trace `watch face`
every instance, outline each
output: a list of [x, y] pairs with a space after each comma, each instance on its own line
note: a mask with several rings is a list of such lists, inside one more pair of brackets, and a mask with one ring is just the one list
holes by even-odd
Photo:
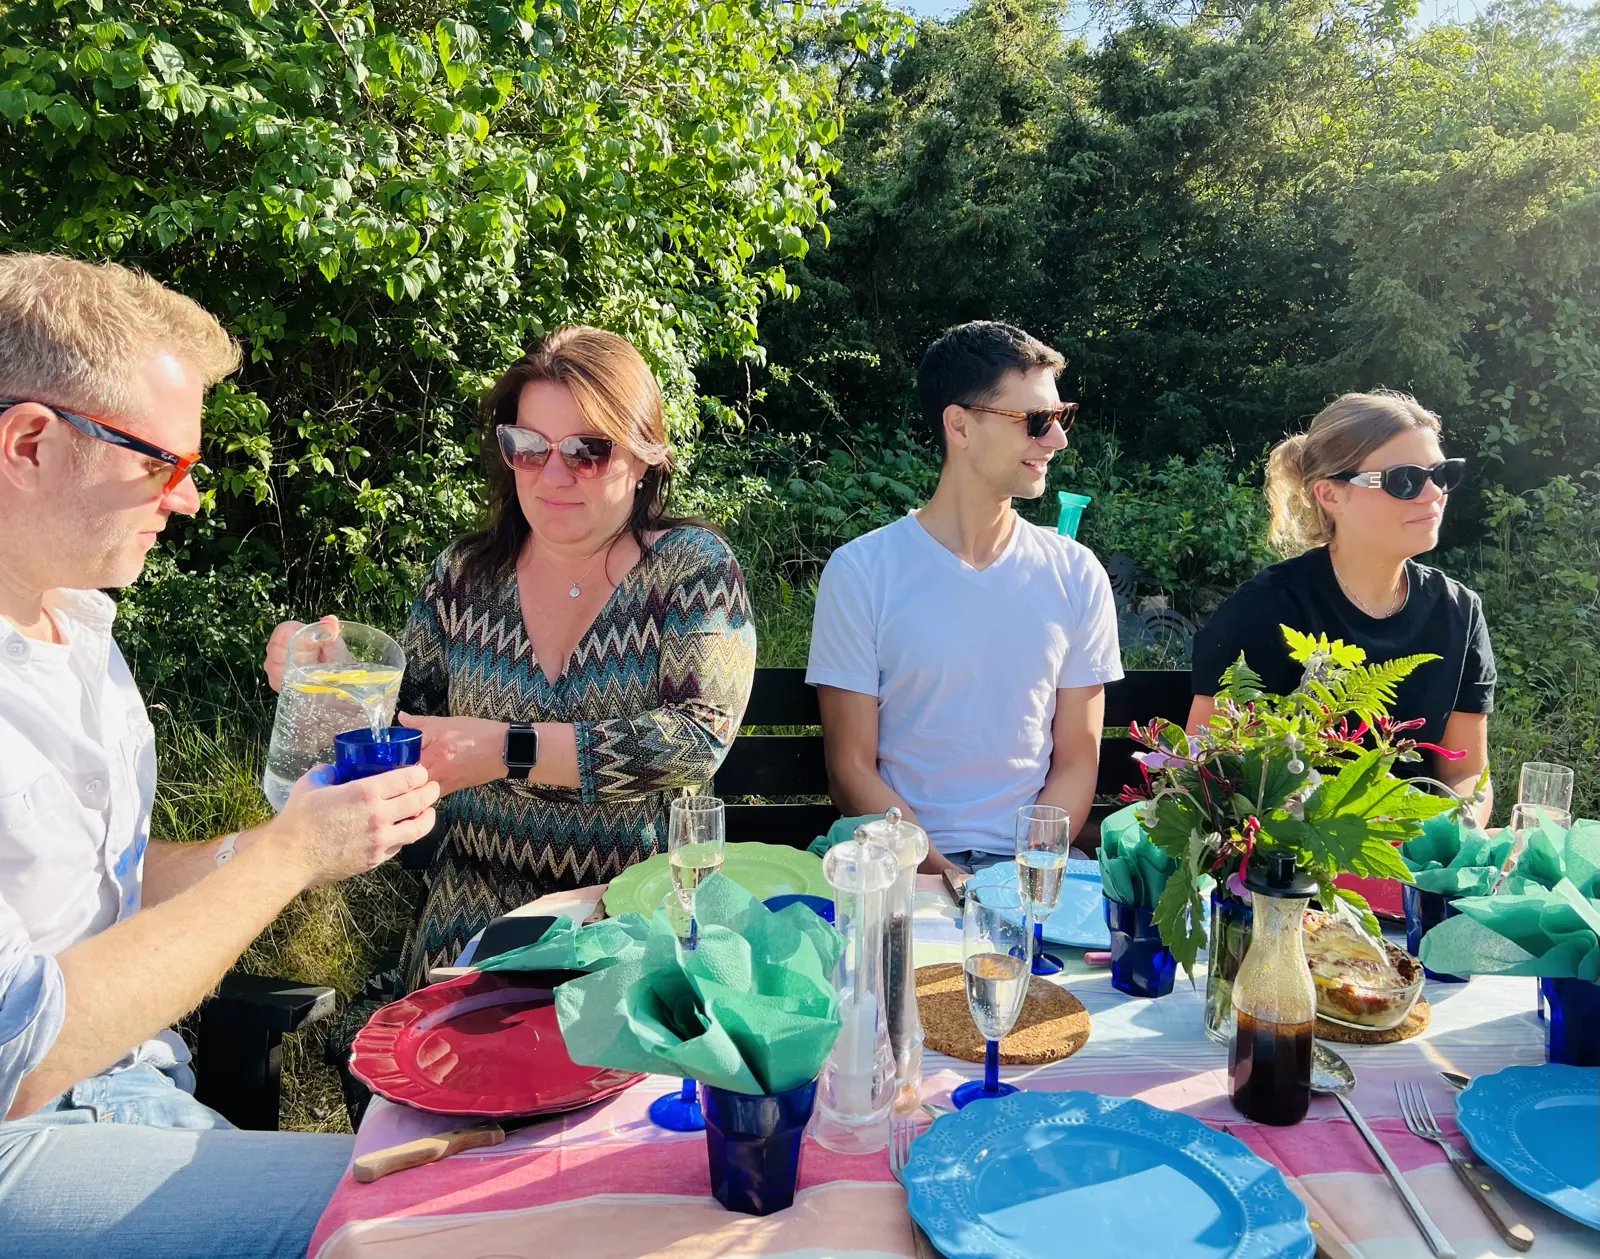
[[536, 763], [538, 739], [536, 731], [530, 728], [513, 726], [507, 732], [504, 757], [508, 767], [530, 767]]

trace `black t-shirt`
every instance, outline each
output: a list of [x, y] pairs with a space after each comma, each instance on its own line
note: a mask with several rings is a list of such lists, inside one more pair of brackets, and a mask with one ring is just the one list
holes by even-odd
[[[1406, 560], [1408, 598], [1400, 610], [1388, 618], [1376, 619], [1359, 610], [1342, 592], [1325, 547], [1265, 568], [1230, 597], [1196, 636], [1193, 645], [1192, 694], [1212, 696], [1221, 685], [1221, 673], [1243, 653], [1249, 666], [1262, 677], [1265, 691], [1287, 694], [1300, 682], [1304, 667], [1290, 659], [1280, 624], [1312, 635], [1321, 634], [1361, 647], [1372, 664], [1411, 654], [1432, 653], [1442, 658], [1422, 664], [1399, 684], [1393, 714], [1399, 721], [1422, 717], [1426, 724], [1406, 737], [1439, 744], [1450, 712], [1489, 713], [1493, 708], [1496, 668], [1481, 603], [1476, 593], [1431, 567]], [[1427, 762], [1396, 767], [1407, 776], [1431, 772]]]

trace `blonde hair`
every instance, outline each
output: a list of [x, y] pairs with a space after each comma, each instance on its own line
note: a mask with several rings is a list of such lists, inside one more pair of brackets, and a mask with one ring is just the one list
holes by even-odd
[[142, 370], [152, 355], [167, 351], [193, 369], [208, 388], [240, 366], [239, 346], [215, 318], [192, 299], [165, 287], [144, 273], [110, 262], [92, 264], [58, 255], [15, 253], [0, 256], [0, 396], [116, 416], [138, 410], [143, 400]]
[[1318, 480], [1357, 469], [1367, 456], [1393, 438], [1409, 430], [1442, 431], [1439, 417], [1406, 394], [1383, 390], [1367, 393], [1346, 393], [1318, 412], [1305, 432], [1288, 437], [1273, 447], [1268, 458], [1265, 489], [1272, 513], [1269, 540], [1282, 555], [1291, 556], [1332, 540], [1335, 524], [1317, 502], [1311, 489]]

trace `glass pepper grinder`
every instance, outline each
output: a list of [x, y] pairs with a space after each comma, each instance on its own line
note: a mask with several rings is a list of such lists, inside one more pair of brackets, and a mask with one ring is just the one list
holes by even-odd
[[881, 845], [854, 839], [834, 846], [824, 857], [823, 871], [834, 891], [835, 926], [844, 940], [834, 976], [839, 1002], [841, 1029], [820, 1074], [813, 1137], [827, 1149], [846, 1154], [869, 1153], [887, 1147], [890, 1130], [889, 1117], [894, 1095], [894, 1068], [883, 996], [886, 892], [893, 886], [897, 872], [893, 856]]
[[856, 839], [883, 845], [895, 859], [898, 874], [886, 897], [884, 950], [885, 986], [889, 1034], [895, 1062], [896, 1088], [895, 1111], [912, 1110], [920, 1101], [921, 1066], [924, 1037], [916, 995], [912, 931], [916, 871], [929, 852], [929, 838], [921, 827], [904, 820], [898, 808], [890, 807], [882, 820], [866, 823], [854, 830]]
[[1243, 883], [1252, 896], [1252, 936], [1231, 992], [1235, 1025], [1230, 1046], [1230, 1078], [1233, 1106], [1248, 1118], [1264, 1124], [1291, 1125], [1305, 1118], [1309, 1105], [1315, 1012], [1315, 989], [1302, 944], [1303, 914], [1317, 886], [1312, 876], [1298, 869], [1293, 852], [1257, 849], [1260, 860], [1252, 860]]

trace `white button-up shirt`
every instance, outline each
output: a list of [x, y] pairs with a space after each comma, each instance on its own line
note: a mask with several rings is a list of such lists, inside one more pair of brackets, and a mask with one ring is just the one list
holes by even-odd
[[[19, 1080], [41, 1060], [59, 1031], [65, 996], [56, 954], [138, 911], [156, 782], [154, 733], [133, 678], [111, 635], [116, 606], [105, 595], [90, 590], [53, 593], [47, 605], [65, 642], [49, 643], [26, 638], [0, 616], [0, 1117], [10, 1105]], [[119, 1066], [143, 1060], [162, 1066], [188, 1057], [175, 1035], [165, 1033], [131, 1052]]]

